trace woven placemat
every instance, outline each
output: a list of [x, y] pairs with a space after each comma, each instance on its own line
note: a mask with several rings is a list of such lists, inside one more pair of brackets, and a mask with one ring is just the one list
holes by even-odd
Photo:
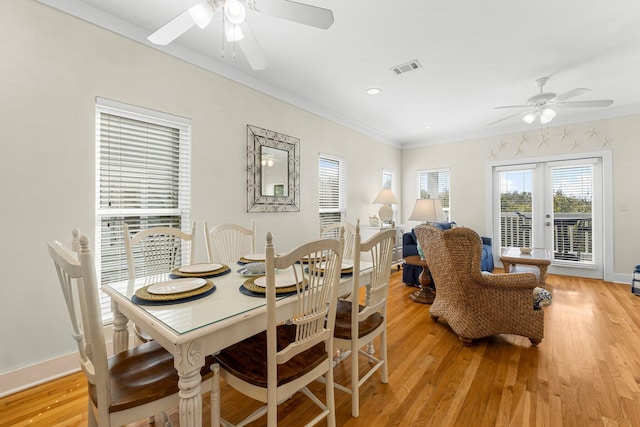
[[[244, 284], [242, 284], [239, 288], [240, 293], [251, 297], [266, 298], [266, 293], [262, 292], [255, 292], [245, 288]], [[296, 290], [290, 292], [281, 293], [277, 293], [277, 297], [285, 297], [298, 294]]]
[[177, 277], [183, 277], [188, 278], [193, 277], [200, 278], [213, 277], [223, 275], [229, 273], [231, 270], [229, 266], [225, 264], [221, 264], [223, 266], [216, 270], [208, 272], [189, 273], [179, 272], [180, 267], [175, 268], [171, 271], [170, 275]]
[[[266, 288], [259, 286], [254, 283], [258, 277], [252, 277], [244, 281], [243, 286], [249, 291], [257, 293], [266, 294]], [[276, 295], [284, 294], [297, 291], [297, 285], [292, 285], [292, 286], [276, 288]]]
[[186, 292], [162, 295], [148, 292], [148, 288], [154, 284], [148, 285], [139, 289], [135, 293], [135, 297], [140, 300], [149, 301], [159, 301], [166, 302], [180, 300], [201, 295], [213, 289], [215, 284], [209, 280], [205, 280], [206, 283], [202, 287]]
[[241, 257], [238, 262], [238, 263], [242, 265], [250, 263], [264, 263], [265, 261], [264, 259], [260, 260], [254, 260], [248, 259], [244, 257]]

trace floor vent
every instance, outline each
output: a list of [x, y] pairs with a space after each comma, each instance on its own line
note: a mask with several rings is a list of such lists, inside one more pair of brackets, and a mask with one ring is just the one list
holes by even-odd
[[393, 74], [399, 75], [422, 67], [418, 60], [413, 60], [413, 61], [393, 67], [390, 69], [395, 73]]

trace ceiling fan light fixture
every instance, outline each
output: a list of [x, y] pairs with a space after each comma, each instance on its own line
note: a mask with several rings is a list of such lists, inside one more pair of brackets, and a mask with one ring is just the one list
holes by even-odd
[[540, 116], [540, 123], [543, 124], [547, 124], [553, 120], [553, 118], [557, 115], [556, 111], [550, 108], [545, 108], [542, 112]]
[[535, 112], [529, 112], [523, 117], [523, 121], [527, 123], [527, 124], [531, 124], [535, 121], [536, 117], [537, 116]]
[[225, 36], [227, 41], [230, 42], [240, 41], [240, 40], [244, 39], [244, 35], [240, 26], [236, 25], [225, 25]]
[[214, 13], [213, 9], [208, 5], [204, 3], [200, 3], [195, 5], [189, 9], [189, 14], [194, 23], [200, 28], [203, 29], [210, 23], [213, 17]]
[[226, 0], [224, 8], [224, 13], [227, 20], [233, 24], [237, 25], [244, 22], [246, 15], [246, 11], [243, 5], [237, 0]]

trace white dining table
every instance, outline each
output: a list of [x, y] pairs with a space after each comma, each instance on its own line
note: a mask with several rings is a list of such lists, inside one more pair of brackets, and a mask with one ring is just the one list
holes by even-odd
[[[115, 354], [129, 347], [128, 321], [132, 321], [174, 356], [174, 364], [179, 376], [179, 417], [181, 426], [198, 427], [202, 425], [201, 369], [204, 365], [206, 356], [214, 354], [227, 347], [266, 329], [266, 299], [242, 294], [239, 289], [247, 278], [237, 272], [240, 267], [236, 265], [229, 274], [211, 278], [215, 286], [215, 292], [200, 299], [166, 305], [141, 305], [133, 302], [132, 297], [139, 288], [170, 279], [168, 274], [104, 284], [101, 289], [111, 298], [114, 321], [113, 347]], [[276, 303], [278, 323], [287, 320], [295, 314], [296, 296], [281, 296]], [[340, 279], [339, 296], [351, 292], [353, 275], [346, 275]], [[360, 272], [362, 285], [367, 285], [372, 264], [362, 261]]]

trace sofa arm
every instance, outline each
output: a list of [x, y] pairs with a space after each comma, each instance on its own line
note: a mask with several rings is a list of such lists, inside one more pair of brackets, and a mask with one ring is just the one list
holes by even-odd
[[403, 233], [402, 244], [402, 256], [405, 257], [415, 255], [419, 255], [417, 247], [417, 242], [413, 233], [414, 232]]

